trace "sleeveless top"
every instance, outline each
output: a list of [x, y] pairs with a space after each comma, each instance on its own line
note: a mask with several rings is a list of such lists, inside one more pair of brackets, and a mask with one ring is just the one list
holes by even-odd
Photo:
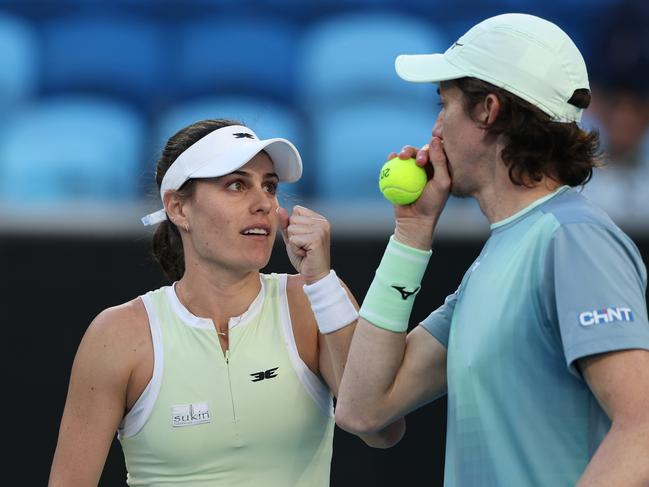
[[304, 363], [299, 356], [293, 334], [286, 292], [287, 275], [260, 274], [261, 291], [246, 313], [229, 321], [229, 349], [224, 355], [212, 320], [194, 316], [179, 302], [173, 286], [164, 287], [141, 296], [148, 316], [153, 344], [154, 366], [152, 378], [140, 397], [120, 424], [118, 434], [126, 460], [128, 484], [132, 486], [167, 486], [171, 485], [216, 486], [329, 486], [334, 421], [332, 399], [328, 387]]

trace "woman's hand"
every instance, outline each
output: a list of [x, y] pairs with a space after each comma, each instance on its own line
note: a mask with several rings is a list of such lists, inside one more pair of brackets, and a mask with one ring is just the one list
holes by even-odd
[[326, 218], [307, 208], [300, 206], [294, 206], [292, 216], [283, 208], [278, 208], [279, 227], [287, 250], [288, 256], [293, 266], [305, 278], [306, 284], [311, 284], [328, 275], [330, 270], [330, 225]]

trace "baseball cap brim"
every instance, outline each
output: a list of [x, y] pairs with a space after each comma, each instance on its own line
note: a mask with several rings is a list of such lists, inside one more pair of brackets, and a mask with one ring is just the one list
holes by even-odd
[[444, 54], [422, 54], [418, 55], [399, 55], [395, 61], [395, 68], [398, 75], [406, 81], [413, 82], [437, 82], [461, 78], [467, 76], [466, 73], [453, 65], [445, 58]]

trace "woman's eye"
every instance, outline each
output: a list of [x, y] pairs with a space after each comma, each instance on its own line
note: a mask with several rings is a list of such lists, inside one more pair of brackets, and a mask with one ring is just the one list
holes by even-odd
[[264, 187], [267, 192], [273, 194], [275, 194], [277, 190], [277, 183], [271, 182], [273, 183], [265, 183]]
[[240, 191], [244, 189], [243, 183], [240, 181], [234, 181], [227, 186], [227, 189], [233, 191]]

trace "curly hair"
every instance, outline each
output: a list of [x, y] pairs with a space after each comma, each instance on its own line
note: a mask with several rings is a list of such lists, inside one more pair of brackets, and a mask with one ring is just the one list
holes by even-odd
[[[573, 187], [586, 184], [592, 176], [593, 168], [601, 166], [602, 154], [600, 147], [599, 134], [595, 131], [586, 132], [575, 123], [556, 122], [538, 108], [507, 91], [479, 79], [467, 77], [439, 83], [442, 88], [457, 87], [463, 94], [464, 109], [468, 116], [473, 118], [474, 108], [490, 94], [496, 95], [500, 102], [500, 111], [494, 123], [484, 127], [488, 137], [504, 136], [506, 141], [501, 157], [508, 169], [510, 179], [515, 185], [531, 187], [547, 176]], [[567, 102], [580, 108], [587, 108], [590, 103], [591, 95], [589, 90], [579, 88]]]

